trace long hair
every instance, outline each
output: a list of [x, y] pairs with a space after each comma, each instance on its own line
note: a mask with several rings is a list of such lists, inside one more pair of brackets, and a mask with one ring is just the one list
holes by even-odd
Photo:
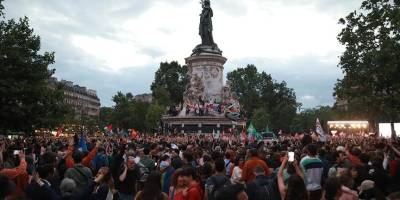
[[325, 190], [325, 199], [328, 200], [334, 200], [337, 196], [341, 189], [342, 184], [341, 183], [339, 179], [340, 178], [333, 177], [335, 178], [330, 178], [326, 181]]
[[145, 182], [143, 190], [141, 194], [138, 199], [143, 200], [162, 200], [163, 198], [162, 192], [161, 189], [161, 176], [159, 172], [154, 171], [152, 172], [151, 172], [147, 178], [146, 182]]
[[183, 174], [183, 170], [184, 169], [180, 168], [176, 170], [175, 171], [172, 176], [171, 181], [171, 187], [172, 185], [175, 189], [177, 187], [178, 183], [178, 177], [182, 175]]
[[308, 192], [306, 188], [306, 186], [303, 179], [298, 175], [296, 174], [292, 174], [288, 180], [287, 190], [286, 193], [285, 200], [308, 200]]

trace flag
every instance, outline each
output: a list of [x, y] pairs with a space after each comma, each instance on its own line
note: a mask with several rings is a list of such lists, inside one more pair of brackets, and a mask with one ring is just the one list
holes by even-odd
[[245, 143], [247, 138], [245, 129], [243, 129], [241, 133], [241, 138], [240, 138], [242, 143]]
[[131, 129], [131, 139], [133, 140], [137, 139], [137, 135], [138, 135], [137, 131], [135, 129]]
[[112, 131], [112, 128], [113, 130], [112, 124], [110, 124], [106, 126], [106, 128], [109, 134], [110, 133], [111, 135]]
[[219, 133], [217, 132], [215, 132], [214, 128], [212, 134], [214, 139], [219, 139]]
[[251, 122], [248, 129], [247, 129], [249, 140], [253, 141], [255, 140], [259, 141], [257, 140], [262, 140], [262, 135], [256, 131], [256, 130], [252, 124]]
[[83, 152], [87, 152], [88, 150], [86, 142], [86, 140], [83, 135], [84, 134], [82, 134], [79, 140], [79, 149]]
[[56, 137], [59, 137], [62, 132], [62, 128], [60, 126], [57, 130]]
[[325, 142], [326, 140], [326, 136], [324, 132], [320, 123], [319, 119], [317, 117], [316, 122], [316, 130], [315, 132], [319, 135], [319, 139], [321, 142]]

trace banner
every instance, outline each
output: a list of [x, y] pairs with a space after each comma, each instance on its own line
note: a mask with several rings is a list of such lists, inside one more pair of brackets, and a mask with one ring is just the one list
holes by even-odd
[[131, 129], [131, 134], [130, 135], [132, 140], [136, 140], [138, 135], [137, 131], [135, 129]]
[[317, 117], [316, 122], [316, 131], [314, 131], [318, 134], [319, 138], [319, 141], [324, 142], [326, 142], [326, 136], [324, 132], [320, 123], [319, 119]]

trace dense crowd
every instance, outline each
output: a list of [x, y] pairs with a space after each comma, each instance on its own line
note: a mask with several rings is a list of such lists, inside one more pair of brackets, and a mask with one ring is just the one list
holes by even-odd
[[400, 154], [398, 141], [373, 137], [343, 137], [333, 138], [325, 142], [314, 141], [311, 136], [297, 137], [282, 137], [277, 141], [266, 142], [260, 141], [242, 141], [237, 137], [231, 137], [227, 140], [214, 139], [209, 135], [187, 135], [147, 136], [135, 139], [119, 136], [92, 137], [79, 135], [72, 137], [22, 137], [15, 139], [2, 138], [0, 144], [0, 199], [67, 200], [89, 199], [154, 200], [259, 200], [316, 200], [391, 199], [400, 199]]

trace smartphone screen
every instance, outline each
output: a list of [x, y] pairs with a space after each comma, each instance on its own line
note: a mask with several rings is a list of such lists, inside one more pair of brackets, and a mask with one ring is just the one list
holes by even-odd
[[21, 150], [14, 150], [13, 155], [19, 155], [20, 151]]
[[288, 152], [288, 158], [289, 156], [288, 160], [289, 162], [293, 162], [294, 160], [294, 152]]

